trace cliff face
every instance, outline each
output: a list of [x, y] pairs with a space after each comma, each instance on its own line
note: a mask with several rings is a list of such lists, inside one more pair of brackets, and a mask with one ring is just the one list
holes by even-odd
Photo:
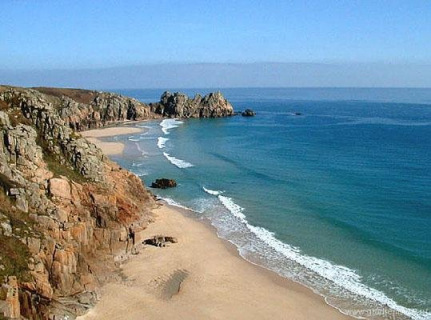
[[127, 230], [133, 222], [139, 244], [139, 229], [144, 229], [151, 220], [151, 209], [156, 205], [153, 197], [144, 187], [140, 179], [112, 162], [95, 146], [79, 135], [78, 131], [99, 127], [126, 120], [140, 120], [164, 117], [219, 117], [233, 115], [233, 107], [219, 92], [202, 97], [198, 95], [191, 100], [185, 94], [164, 92], [159, 103], [147, 105], [134, 99], [116, 94], [85, 90], [44, 88], [29, 89], [0, 86], [0, 279], [6, 279], [0, 289], [0, 315], [4, 313], [8, 318], [45, 319], [71, 319], [83, 313], [95, 303], [98, 288], [105, 280], [115, 278], [118, 262], [127, 257], [131, 249]]
[[116, 94], [103, 92], [73, 89], [43, 88], [36, 88], [39, 93], [43, 93], [49, 96], [53, 101], [60, 116], [70, 128], [78, 131], [101, 127], [118, 122], [129, 120], [142, 120], [153, 119], [162, 117], [195, 118], [206, 118], [225, 117], [234, 115], [234, 111], [232, 106], [223, 96], [220, 92], [211, 93], [204, 96], [197, 94], [193, 99], [182, 93], [176, 93], [164, 92], [161, 97], [159, 102], [147, 104], [141, 102], [135, 99]]
[[[0, 313], [10, 317], [22, 316], [29, 319], [61, 319], [65, 314], [71, 318], [86, 311], [94, 302], [97, 295], [97, 289], [104, 280], [115, 275], [116, 262], [130, 250], [126, 229], [133, 223], [136, 228], [145, 228], [151, 219], [150, 209], [155, 205], [152, 195], [144, 188], [140, 179], [107, 159], [98, 148], [81, 137], [71, 129], [78, 123], [86, 123], [79, 128], [87, 127], [94, 114], [81, 113], [75, 118], [70, 104], [63, 104], [67, 98], [43, 94], [38, 90], [0, 87], [0, 245], [0, 279], [6, 279], [0, 290]], [[118, 113], [102, 112], [105, 123], [124, 117], [119, 108]], [[94, 99], [101, 105], [121, 103], [107, 93], [106, 98]], [[149, 114], [149, 109], [142, 109], [128, 100], [129, 109]], [[79, 102], [76, 110], [81, 110]]]
[[73, 129], [79, 131], [93, 128], [97, 128], [114, 123], [127, 120], [144, 120], [159, 117], [151, 111], [149, 106], [135, 99], [112, 93], [85, 90], [71, 89], [45, 88], [37, 88], [38, 91], [57, 98], [57, 108], [60, 115], [67, 125]]

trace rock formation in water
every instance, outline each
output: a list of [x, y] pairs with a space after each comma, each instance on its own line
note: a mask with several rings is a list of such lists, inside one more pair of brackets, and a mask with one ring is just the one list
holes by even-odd
[[162, 179], [156, 179], [151, 185], [152, 188], [158, 188], [163, 189], [176, 187], [177, 185], [176, 181], [172, 179], [160, 178]]
[[247, 117], [252, 117], [256, 115], [256, 113], [251, 109], [247, 109], [241, 113], [242, 116]]
[[159, 114], [165, 117], [180, 118], [210, 118], [225, 117], [234, 115], [234, 110], [232, 106], [223, 96], [220, 92], [211, 93], [206, 95], [203, 97], [198, 94], [192, 99], [182, 93], [176, 93], [164, 92], [159, 103], [154, 103], [150, 104], [151, 109], [154, 113]]

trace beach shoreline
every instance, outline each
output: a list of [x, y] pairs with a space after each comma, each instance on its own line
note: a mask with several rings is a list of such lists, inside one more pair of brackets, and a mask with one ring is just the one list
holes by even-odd
[[328, 305], [322, 297], [303, 286], [263, 268], [248, 262], [239, 255], [235, 246], [216, 236], [213, 228], [171, 206], [163, 205], [154, 210], [155, 220], [148, 228], [140, 232], [137, 238], [141, 240], [149, 239], [156, 235], [172, 236], [179, 241], [161, 248], [153, 246], [137, 244], [136, 249], [139, 253], [121, 266], [121, 272], [124, 278], [122, 282], [108, 283], [103, 287], [100, 301], [85, 315], [78, 318], [82, 320], [103, 319], [259, 319], [351, 319]]
[[110, 127], [88, 130], [79, 133], [89, 141], [97, 146], [102, 150], [104, 154], [108, 156], [115, 155], [119, 155], [123, 153], [125, 147], [124, 143], [118, 142], [111, 142], [103, 141], [103, 138], [105, 138], [130, 134], [139, 134], [145, 132], [145, 128], [141, 128], [125, 126], [125, 123], [123, 123], [119, 126]]
[[[198, 220], [185, 210], [162, 203], [160, 208], [154, 210], [155, 221], [137, 235], [137, 255], [123, 264], [120, 269], [125, 281], [108, 283], [102, 287], [100, 300], [93, 309], [79, 319], [85, 320], [100, 319], [159, 319], [163, 318], [178, 319], [332, 319], [352, 319], [326, 303], [324, 298], [308, 288], [263, 267], [252, 263], [241, 257], [236, 246], [218, 236], [216, 231], [209, 221]], [[120, 126], [83, 132], [83, 136], [92, 140], [106, 155], [121, 154], [125, 146], [119, 142], [104, 142], [99, 139], [117, 135], [143, 133], [140, 128]], [[165, 249], [142, 244], [142, 240], [151, 238], [156, 235], [172, 236], [178, 239], [178, 243], [169, 244]], [[118, 145], [122, 145], [121, 153], [112, 153], [120, 150]], [[113, 143], [118, 144], [114, 149]]]

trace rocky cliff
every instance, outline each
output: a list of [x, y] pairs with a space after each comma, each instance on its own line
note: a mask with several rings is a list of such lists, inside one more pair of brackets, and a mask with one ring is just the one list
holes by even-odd
[[83, 313], [96, 302], [98, 289], [103, 282], [118, 276], [118, 263], [130, 255], [131, 245], [128, 235], [128, 228], [133, 223], [139, 243], [139, 229], [144, 229], [152, 219], [151, 210], [155, 205], [153, 197], [144, 187], [140, 179], [112, 162], [95, 146], [80, 136], [79, 131], [103, 126], [127, 120], [140, 120], [164, 117], [219, 117], [233, 115], [233, 107], [219, 92], [202, 97], [198, 95], [191, 100], [185, 94], [164, 92], [159, 103], [147, 105], [134, 99], [111, 93], [72, 89], [38, 88], [31, 89], [0, 86], [0, 279], [4, 279], [0, 289], [0, 319], [2, 314], [9, 318], [42, 319], [71, 319]]
[[154, 113], [159, 114], [165, 117], [182, 118], [208, 118], [225, 117], [234, 115], [234, 110], [232, 106], [223, 96], [220, 92], [211, 93], [204, 96], [197, 94], [194, 98], [190, 98], [186, 95], [182, 93], [176, 93], [164, 92], [159, 103], [154, 103], [150, 104], [151, 109]]
[[75, 89], [45, 88], [34, 88], [39, 92], [46, 94], [57, 100], [56, 107], [60, 116], [70, 128], [78, 131], [101, 127], [118, 122], [129, 120], [145, 120], [159, 117], [160, 116], [152, 112], [149, 106], [135, 99], [112, 93]]
[[[5, 279], [0, 289], [0, 313], [12, 318], [43, 319], [62, 319], [67, 316], [71, 319], [87, 310], [94, 302], [97, 296], [97, 288], [108, 278], [115, 277], [116, 263], [127, 255], [131, 248], [128, 238], [128, 228], [132, 222], [136, 229], [145, 228], [151, 219], [150, 209], [155, 205], [152, 195], [144, 188], [140, 179], [106, 158], [98, 148], [77, 134], [73, 129], [92, 127], [96, 112], [100, 112], [101, 124], [133, 116], [125, 114], [121, 108], [111, 112], [109, 107], [94, 108], [91, 115], [81, 102], [71, 102], [71, 98], [49, 95], [33, 89], [0, 87], [0, 255], [0, 279]], [[110, 94], [99, 94], [94, 106], [128, 104], [128, 110], [149, 114], [149, 109], [130, 99], [114, 97]]]
[[232, 106], [223, 96], [220, 92], [210, 93], [203, 97], [198, 93], [193, 99], [182, 93], [177, 93], [164, 92], [161, 97], [159, 102], [147, 104], [141, 102], [135, 99], [116, 94], [104, 92], [75, 89], [43, 88], [35, 88], [34, 90], [44, 94], [56, 101], [54, 103], [60, 116], [70, 128], [78, 131], [101, 127], [118, 122], [129, 120], [142, 120], [153, 119], [162, 117], [179, 118], [206, 118], [225, 117], [234, 115], [234, 111]]

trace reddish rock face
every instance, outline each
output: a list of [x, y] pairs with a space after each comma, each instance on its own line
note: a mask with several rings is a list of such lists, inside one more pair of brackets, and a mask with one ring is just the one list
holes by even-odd
[[63, 179], [59, 178], [51, 178], [49, 181], [49, 187], [48, 185], [49, 192], [51, 196], [57, 197], [65, 199], [72, 200], [71, 191], [70, 185], [68, 180]]
[[[10, 291], [7, 295], [8, 312], [7, 316], [12, 318], [21, 316], [28, 319], [49, 319], [62, 317], [66, 314], [71, 318], [84, 313], [95, 300], [97, 288], [106, 280], [115, 275], [117, 257], [127, 256], [126, 250], [131, 251], [127, 229], [133, 222], [138, 242], [140, 232], [151, 220], [151, 210], [155, 202], [138, 177], [121, 168], [107, 159], [98, 148], [72, 131], [60, 115], [62, 110], [56, 103], [61, 104], [61, 99], [43, 94], [33, 89], [7, 88], [0, 86], [0, 102], [5, 107], [0, 110], [0, 136], [7, 138], [0, 139], [0, 195], [9, 199], [20, 216], [8, 216], [10, 210], [0, 207], [0, 234], [28, 248], [20, 257], [28, 267], [24, 276], [8, 279]], [[92, 113], [95, 120], [102, 124], [105, 114], [102, 110]], [[111, 99], [111, 112], [122, 99]], [[17, 121], [25, 121], [25, 125], [10, 122], [9, 114]], [[136, 106], [134, 116], [146, 113]], [[76, 115], [76, 121], [85, 116], [84, 110]], [[28, 218], [17, 227], [16, 221], [22, 217]], [[0, 275], [4, 276], [4, 265], [0, 263]], [[98, 101], [99, 107], [107, 104], [103, 99]], [[62, 304], [60, 298], [65, 298], [71, 304]], [[0, 257], [4, 258], [4, 250], [0, 250]], [[114, 112], [111, 119], [117, 119]], [[123, 112], [120, 118], [127, 117]]]
[[20, 306], [18, 288], [18, 282], [16, 277], [14, 276], [9, 276], [7, 280], [7, 294], [6, 301], [7, 307], [5, 315], [6, 317], [14, 319], [19, 319], [21, 315], [20, 310]]
[[[134, 99], [115, 94], [84, 90], [44, 88], [34, 89], [0, 86], [0, 141], [0, 195], [13, 200], [13, 208], [29, 220], [18, 227], [10, 222], [18, 217], [8, 217], [9, 211], [0, 207], [0, 233], [27, 247], [21, 258], [28, 267], [23, 278], [10, 277], [7, 296], [8, 310], [7, 316], [11, 318], [47, 319], [67, 315], [73, 317], [84, 313], [96, 296], [95, 290], [107, 279], [115, 275], [116, 266], [115, 262], [125, 258], [131, 247], [128, 230], [132, 222], [136, 242], [140, 242], [140, 232], [152, 219], [151, 210], [156, 201], [145, 188], [139, 178], [108, 160], [98, 148], [79, 135], [76, 131], [98, 127], [124, 120], [138, 120], [164, 117], [221, 117], [234, 115], [232, 105], [219, 93], [213, 93], [203, 97], [197, 95], [192, 99], [182, 94], [163, 93], [160, 103], [149, 106]], [[172, 187], [176, 185], [175, 181], [169, 179], [165, 186]], [[60, 297], [75, 303], [61, 304]]]

